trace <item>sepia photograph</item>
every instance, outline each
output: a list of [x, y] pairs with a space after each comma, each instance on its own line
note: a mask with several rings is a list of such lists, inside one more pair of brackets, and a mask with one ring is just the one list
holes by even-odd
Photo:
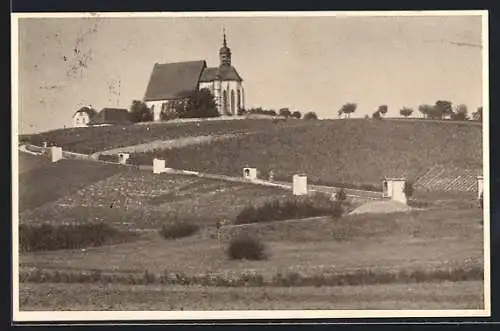
[[13, 321], [293, 319], [392, 317], [452, 317], [491, 316], [490, 258], [488, 90], [488, 11], [248, 12], [12, 13], [12, 147]]

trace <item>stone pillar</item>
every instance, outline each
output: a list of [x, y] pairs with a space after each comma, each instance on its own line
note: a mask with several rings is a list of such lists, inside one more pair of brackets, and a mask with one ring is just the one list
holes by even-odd
[[156, 159], [153, 159], [153, 172], [154, 174], [158, 174], [162, 173], [166, 171], [165, 166], [165, 160], [158, 159], [154, 158]]
[[306, 195], [308, 194], [307, 183], [307, 176], [303, 174], [297, 174], [293, 176], [293, 195]]
[[122, 164], [126, 164], [127, 160], [130, 156], [128, 153], [119, 153], [119, 163]]
[[244, 168], [243, 169], [243, 176], [245, 179], [249, 179], [252, 180], [257, 179], [257, 169], [255, 168], [246, 167]]
[[50, 149], [51, 162], [56, 162], [62, 159], [62, 148], [60, 147], [52, 146]]
[[481, 197], [481, 194], [483, 194], [484, 188], [484, 181], [483, 176], [477, 176], [477, 183], [478, 199], [482, 198]]
[[383, 182], [383, 197], [388, 197], [395, 201], [397, 201], [402, 203], [407, 204], [407, 200], [406, 196], [404, 192], [404, 187], [407, 179], [401, 178], [386, 178]]

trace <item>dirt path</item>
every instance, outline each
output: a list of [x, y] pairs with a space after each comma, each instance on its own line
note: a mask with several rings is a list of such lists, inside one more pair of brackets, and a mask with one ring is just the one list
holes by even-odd
[[180, 138], [176, 139], [164, 140], [155, 140], [147, 143], [134, 145], [130, 146], [117, 148], [100, 152], [99, 154], [107, 155], [121, 153], [121, 152], [128, 153], [142, 153], [160, 149], [161, 150], [180, 148], [185, 147], [191, 145], [202, 144], [206, 144], [215, 141], [229, 139], [237, 136], [244, 133], [239, 134], [228, 134], [218, 135], [214, 136], [210, 135], [191, 137]]

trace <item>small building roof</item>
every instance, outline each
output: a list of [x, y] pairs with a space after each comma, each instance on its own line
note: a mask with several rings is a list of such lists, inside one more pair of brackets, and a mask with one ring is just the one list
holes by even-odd
[[153, 68], [148, 85], [145, 92], [144, 101], [171, 100], [191, 96], [198, 87], [198, 83], [203, 71], [206, 67], [206, 62], [202, 60], [200, 61], [194, 61], [160, 64], [156, 63]]
[[210, 82], [216, 80], [216, 78], [227, 81], [236, 81], [241, 82], [243, 80], [234, 67], [226, 65], [222, 65], [218, 67], [207, 67], [203, 72], [200, 79], [200, 82]]
[[130, 114], [127, 109], [115, 108], [103, 108], [97, 115], [92, 118], [88, 125], [116, 124], [132, 122], [130, 120]]

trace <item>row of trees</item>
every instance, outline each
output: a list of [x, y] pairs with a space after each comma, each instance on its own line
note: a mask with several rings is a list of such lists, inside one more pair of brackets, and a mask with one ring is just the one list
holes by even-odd
[[[471, 120], [482, 121], [482, 106], [477, 108], [476, 112], [472, 113], [472, 118], [469, 118], [467, 106], [461, 103], [454, 108], [452, 102], [444, 100], [439, 100], [433, 105], [423, 104], [418, 107], [418, 111], [423, 114], [425, 118], [434, 119], [444, 119], [448, 118], [452, 120], [456, 120], [460, 121]], [[350, 118], [351, 114], [355, 112], [357, 108], [357, 103], [346, 103], [337, 112], [338, 117]], [[381, 119], [388, 111], [388, 105], [380, 105], [372, 115], [372, 118], [377, 119]], [[406, 107], [402, 107], [399, 112], [401, 116], [408, 117], [412, 115], [414, 111], [412, 108]], [[366, 117], [370, 118], [367, 114]]]

